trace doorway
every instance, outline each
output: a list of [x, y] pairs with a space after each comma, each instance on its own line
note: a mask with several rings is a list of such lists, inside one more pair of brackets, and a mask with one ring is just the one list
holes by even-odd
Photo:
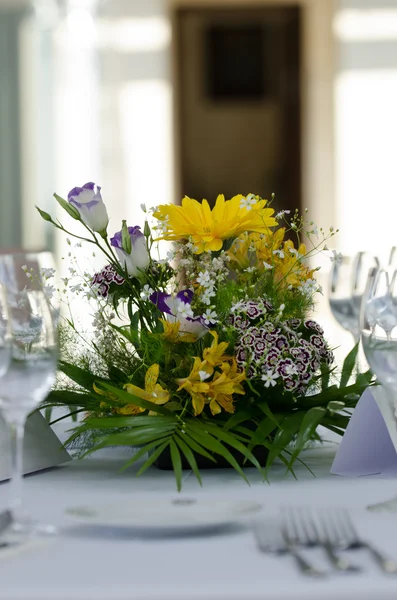
[[181, 193], [199, 200], [206, 198], [212, 205], [218, 193], [224, 193], [227, 199], [238, 193], [256, 193], [268, 199], [275, 192], [274, 206], [275, 210], [301, 208], [301, 47], [301, 15], [299, 6], [276, 7], [265, 6], [249, 8], [181, 8], [176, 10], [176, 69], [177, 77], [176, 94], [179, 152], [179, 172]]

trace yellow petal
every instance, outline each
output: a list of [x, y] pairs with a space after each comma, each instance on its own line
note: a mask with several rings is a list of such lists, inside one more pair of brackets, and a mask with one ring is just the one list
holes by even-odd
[[145, 378], [145, 388], [148, 393], [150, 393], [153, 391], [159, 375], [159, 365], [157, 364], [153, 364], [147, 371]]

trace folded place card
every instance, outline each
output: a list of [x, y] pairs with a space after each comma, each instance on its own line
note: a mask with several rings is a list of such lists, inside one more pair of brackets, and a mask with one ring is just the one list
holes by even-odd
[[397, 422], [395, 414], [396, 409], [393, 399], [382, 386], [376, 386], [366, 390], [360, 399], [353, 413], [331, 468], [332, 474], [355, 477], [379, 474], [390, 476], [397, 475]]
[[[71, 460], [71, 457], [63, 447], [60, 441], [40, 412], [36, 412], [28, 418], [25, 430], [23, 468], [25, 474], [31, 473], [51, 467], [59, 465], [67, 461]], [[9, 437], [6, 425], [2, 419], [0, 419], [0, 481], [7, 480], [10, 476]]]

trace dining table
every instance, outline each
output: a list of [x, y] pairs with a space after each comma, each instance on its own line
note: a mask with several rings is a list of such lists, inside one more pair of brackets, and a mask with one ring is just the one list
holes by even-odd
[[[334, 439], [304, 450], [292, 476], [282, 463], [274, 463], [267, 480], [254, 468], [245, 468], [248, 484], [231, 468], [203, 470], [201, 487], [192, 472], [184, 470], [182, 491], [177, 493], [173, 472], [151, 467], [137, 478], [138, 465], [121, 470], [132, 450], [127, 448], [107, 449], [44, 471], [25, 477], [24, 501], [33, 518], [57, 526], [57, 535], [34, 537], [25, 544], [0, 548], [0, 600], [288, 600], [292, 599], [319, 600], [395, 600], [397, 596], [397, 576], [383, 574], [365, 550], [350, 551], [349, 557], [363, 567], [361, 573], [342, 573], [329, 570], [324, 578], [312, 579], [299, 572], [292, 556], [259, 552], [252, 529], [262, 518], [264, 524], [284, 506], [297, 506], [326, 511], [334, 506], [347, 508], [359, 533], [393, 558], [397, 558], [397, 514], [368, 511], [367, 506], [397, 495], [397, 480], [383, 476], [350, 478], [331, 475], [330, 468], [338, 446]], [[158, 534], [121, 523], [117, 526], [94, 524], [69, 513], [73, 507], [128, 506], [139, 511], [145, 503], [157, 503], [159, 508], [173, 500], [204, 502], [207, 507], [218, 502], [251, 502], [261, 506], [254, 519], [244, 518], [226, 526]], [[320, 548], [305, 550], [311, 560], [328, 568]], [[0, 484], [0, 508], [7, 504], [8, 482]]]

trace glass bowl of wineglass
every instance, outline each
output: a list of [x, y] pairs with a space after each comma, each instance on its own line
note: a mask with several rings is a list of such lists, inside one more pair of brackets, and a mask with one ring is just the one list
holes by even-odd
[[0, 381], [0, 411], [9, 429], [11, 444], [11, 472], [9, 510], [12, 514], [12, 525], [2, 538], [11, 543], [19, 543], [32, 533], [38, 532], [49, 533], [51, 528], [37, 525], [28, 517], [26, 509], [22, 504], [23, 467], [22, 462], [24, 430], [27, 417], [46, 397], [55, 379], [58, 349], [57, 336], [57, 313], [52, 307], [41, 276], [41, 255], [32, 253], [0, 255], [0, 280], [4, 289], [9, 321], [11, 350], [9, 364]]
[[334, 317], [341, 326], [352, 334], [355, 344], [360, 340], [360, 308], [370, 270], [379, 268], [379, 262], [377, 258], [366, 252], [359, 252], [354, 256], [340, 255], [334, 260], [330, 274], [329, 293], [328, 295], [330, 308]]
[[[362, 303], [360, 320], [362, 345], [366, 358], [371, 370], [376, 376], [378, 385], [375, 389], [377, 402], [381, 402], [382, 413], [389, 428], [395, 428], [397, 401], [397, 270], [393, 274], [387, 269], [378, 271], [373, 276], [368, 278], [367, 288]], [[371, 506], [371, 510], [384, 510], [397, 512], [397, 498]]]

